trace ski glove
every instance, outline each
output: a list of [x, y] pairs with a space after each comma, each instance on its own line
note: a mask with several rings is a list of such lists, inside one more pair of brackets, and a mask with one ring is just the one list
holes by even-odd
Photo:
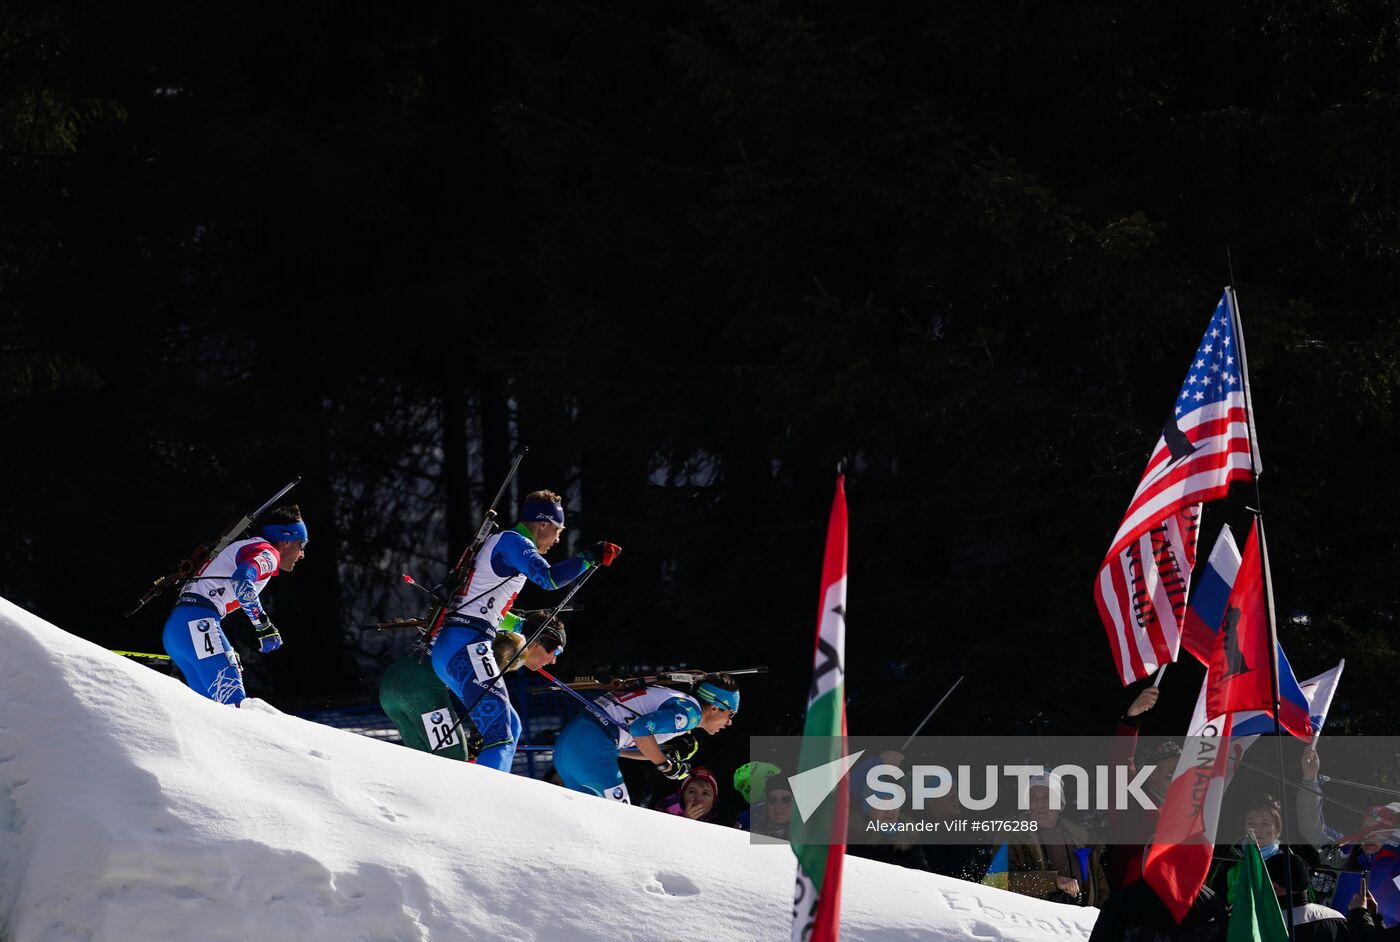
[[669, 779], [677, 781], [682, 780], [690, 775], [690, 764], [682, 759], [670, 758], [663, 764], [655, 765], [658, 772]]
[[270, 620], [261, 626], [255, 627], [255, 632], [260, 644], [260, 651], [265, 654], [276, 650], [283, 644], [280, 634]]
[[682, 760], [691, 760], [698, 751], [698, 741], [692, 733], [687, 733], [672, 740], [664, 745], [670, 756]]
[[619, 545], [603, 541], [585, 548], [579, 555], [592, 565], [600, 564], [604, 566], [610, 566], [621, 552]]

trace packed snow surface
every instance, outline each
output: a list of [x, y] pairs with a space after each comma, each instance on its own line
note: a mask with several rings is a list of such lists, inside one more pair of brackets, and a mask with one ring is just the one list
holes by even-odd
[[[619, 804], [306, 722], [253, 700], [238, 710], [200, 698], [180, 683], [81, 640], [0, 598], [0, 942], [249, 940], [303, 942], [362, 940], [782, 940], [788, 938], [795, 861], [787, 846], [754, 846], [743, 832]], [[847, 860], [842, 920], [846, 940], [1083, 939], [1096, 913], [851, 857]]]

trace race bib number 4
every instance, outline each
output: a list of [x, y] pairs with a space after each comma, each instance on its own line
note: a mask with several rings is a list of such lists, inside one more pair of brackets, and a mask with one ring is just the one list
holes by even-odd
[[187, 624], [197, 658], [201, 660], [213, 656], [225, 654], [226, 650], [223, 636], [215, 619], [205, 618], [191, 621]]
[[437, 751], [454, 746], [459, 743], [454, 726], [453, 716], [445, 709], [422, 713], [421, 718], [430, 747], [431, 751]]

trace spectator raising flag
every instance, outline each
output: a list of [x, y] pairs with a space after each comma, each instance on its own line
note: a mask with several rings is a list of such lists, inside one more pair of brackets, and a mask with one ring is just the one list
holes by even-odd
[[1099, 571], [1093, 594], [1110, 641], [1116, 666], [1125, 685], [1146, 676], [1175, 659], [1180, 645], [1202, 502], [1224, 498], [1232, 481], [1248, 479], [1259, 471], [1256, 448], [1251, 459], [1252, 424], [1247, 407], [1245, 359], [1233, 290], [1227, 288], [1215, 311], [1140, 482]]

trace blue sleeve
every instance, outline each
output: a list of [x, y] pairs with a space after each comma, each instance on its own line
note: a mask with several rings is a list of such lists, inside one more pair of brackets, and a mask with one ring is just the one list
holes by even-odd
[[629, 724], [628, 731], [633, 737], [649, 735], [684, 732], [695, 728], [701, 720], [700, 710], [694, 701], [679, 696], [663, 702], [657, 710], [638, 717]]
[[256, 565], [251, 562], [245, 562], [236, 568], [231, 578], [233, 590], [240, 604], [255, 628], [263, 628], [269, 621], [261, 606], [255, 584], [260, 574]]
[[552, 568], [528, 538], [515, 531], [508, 531], [502, 535], [491, 556], [492, 569], [497, 575], [504, 576], [523, 574], [532, 582], [546, 589], [553, 590], [569, 584], [589, 568], [589, 563], [580, 556], [570, 557]]

